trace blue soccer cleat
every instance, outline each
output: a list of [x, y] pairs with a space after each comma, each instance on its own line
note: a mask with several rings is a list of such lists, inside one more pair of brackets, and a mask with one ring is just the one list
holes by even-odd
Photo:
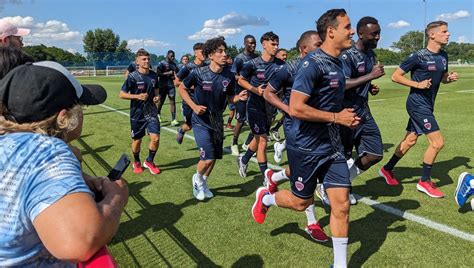
[[461, 207], [465, 204], [470, 195], [474, 194], [474, 176], [466, 172], [463, 172], [458, 178], [458, 182], [457, 187], [455, 193], [455, 199], [457, 204]]

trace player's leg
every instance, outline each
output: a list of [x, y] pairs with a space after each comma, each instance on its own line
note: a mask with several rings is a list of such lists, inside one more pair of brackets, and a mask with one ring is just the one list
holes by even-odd
[[206, 197], [210, 199], [213, 195], [208, 193], [209, 190], [207, 184], [207, 178], [210, 174], [215, 163], [214, 146], [212, 142], [212, 135], [211, 131], [206, 127], [199, 124], [193, 124], [194, 134], [197, 146], [199, 150], [200, 158], [198, 163], [196, 172], [193, 176], [192, 180], [193, 186], [193, 194], [195, 198], [199, 200], [204, 200]]
[[228, 106], [229, 110], [229, 114], [226, 126], [225, 127], [226, 129], [233, 130], [234, 126], [232, 126], [232, 121], [235, 115], [236, 105], [231, 103], [229, 103]]
[[246, 101], [238, 101], [236, 105], [236, 112], [235, 116], [237, 121], [235, 126], [233, 130], [233, 140], [231, 148], [232, 154], [233, 155], [238, 156], [239, 154], [238, 141], [241, 130], [246, 119]]
[[160, 96], [159, 101], [157, 105], [158, 115], [159, 120], [161, 120], [161, 111], [165, 101], [168, 94], [168, 89], [164, 87], [161, 87], [159, 90], [159, 94]]
[[171, 126], [178, 126], [179, 124], [179, 123], [176, 118], [176, 109], [175, 96], [176, 90], [173, 86], [173, 88], [169, 89], [168, 94], [170, 106], [171, 119]]
[[145, 135], [146, 127], [146, 122], [143, 120], [132, 119], [130, 120], [131, 128], [131, 134], [132, 142], [131, 146], [133, 157], [134, 155], [134, 160], [132, 164], [133, 172], [137, 174], [142, 173], [143, 171], [142, 165], [140, 159], [140, 155], [141, 143], [142, 139]]
[[439, 198], [444, 197], [444, 193], [439, 190], [431, 179], [431, 171], [435, 160], [437, 155], [444, 145], [444, 139], [440, 131], [436, 129], [436, 131], [428, 133], [426, 135], [428, 139], [429, 143], [428, 147], [424, 154], [422, 175], [417, 185], [418, 190], [425, 193], [431, 197]]
[[149, 134], [150, 139], [149, 148], [149, 154], [143, 165], [145, 168], [149, 169], [150, 173], [155, 174], [160, 174], [161, 170], [155, 165], [154, 160], [157, 151], [159, 147], [160, 135], [160, 124], [157, 118], [150, 118], [147, 125], [147, 130]]
[[183, 103], [182, 107], [183, 111], [183, 116], [185, 120], [185, 124], [184, 122], [177, 130], [176, 140], [178, 144], [181, 144], [183, 142], [184, 136], [186, 132], [192, 129], [192, 115], [193, 111], [192, 110], [189, 106], [184, 103]]

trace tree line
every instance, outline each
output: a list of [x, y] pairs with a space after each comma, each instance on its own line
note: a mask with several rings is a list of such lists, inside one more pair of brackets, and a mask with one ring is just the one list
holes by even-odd
[[[85, 55], [78, 53], [72, 53], [57, 47], [48, 47], [44, 45], [28, 46], [24, 48], [26, 52], [32, 56], [37, 61], [46, 60], [50, 60], [59, 62], [66, 66], [89, 66], [93, 65], [98, 69], [104, 69], [109, 65], [127, 65], [134, 60], [134, 55], [135, 51], [131, 51], [127, 46], [128, 44], [126, 40], [121, 41], [119, 35], [114, 33], [111, 29], [95, 29], [87, 32], [83, 39], [83, 46]], [[399, 41], [393, 43], [391, 49], [379, 48], [375, 49], [378, 61], [386, 65], [397, 65], [407, 57], [411, 53], [424, 47], [423, 42], [423, 32], [419, 31], [409, 31], [400, 37]], [[474, 44], [468, 43], [463, 43], [451, 42], [443, 48], [448, 54], [450, 62], [469, 63], [474, 64]], [[244, 50], [244, 48], [232, 45], [228, 47], [228, 54], [233, 58]], [[288, 59], [295, 59], [299, 54], [297, 49], [294, 47], [288, 49]], [[164, 59], [164, 55], [151, 54], [151, 61], [153, 65]], [[186, 53], [192, 60], [192, 53]]]

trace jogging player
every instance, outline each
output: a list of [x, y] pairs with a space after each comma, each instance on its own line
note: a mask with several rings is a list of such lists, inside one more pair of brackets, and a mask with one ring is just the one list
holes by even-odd
[[[291, 90], [297, 70], [297, 67], [300, 63], [302, 58], [306, 56], [309, 52], [318, 48], [322, 42], [316, 30], [311, 30], [303, 33], [299, 39], [296, 45], [300, 52], [300, 56], [296, 59], [288, 61], [270, 80], [268, 86], [263, 95], [266, 101], [282, 111], [284, 115], [284, 128], [285, 136], [288, 135], [289, 128], [291, 124], [291, 119], [288, 106]], [[305, 210], [308, 222], [305, 230], [315, 241], [322, 242], [328, 241], [328, 237], [319, 224], [315, 216], [313, 203], [308, 206]], [[275, 173], [271, 169], [267, 169], [265, 173], [265, 177], [267, 181], [267, 189], [272, 194], [278, 191], [277, 185], [284, 180], [289, 180], [290, 172], [290, 167], [284, 169]], [[279, 159], [281, 160], [281, 150], [275, 146], [275, 154], [279, 153]], [[280, 99], [279, 95], [284, 98]], [[281, 94], [277, 95], [278, 91]], [[285, 141], [282, 144], [284, 147]]]
[[351, 108], [343, 109], [343, 100], [345, 87], [345, 79], [342, 63], [338, 57], [342, 51], [351, 47], [353, 32], [350, 20], [344, 9], [332, 9], [324, 13], [317, 21], [317, 30], [323, 42], [320, 48], [310, 53], [303, 59], [297, 72], [290, 97], [289, 112], [292, 119], [290, 130], [287, 137], [287, 150], [291, 174], [290, 179], [292, 191], [280, 190], [273, 194], [263, 187], [257, 189], [256, 200], [252, 208], [253, 219], [258, 223], [263, 223], [269, 206], [276, 206], [299, 211], [303, 211], [314, 202], [313, 196], [318, 180], [323, 181], [331, 203], [330, 227], [332, 235], [334, 258], [334, 267], [347, 267], [347, 250], [350, 206], [348, 196], [351, 185], [348, 168], [345, 160], [338, 125], [356, 127], [360, 120]]
[[176, 126], [180, 124], [176, 119], [175, 90], [174, 82], [175, 75], [178, 71], [178, 68], [175, 62], [175, 55], [174, 51], [170, 50], [167, 53], [166, 59], [160, 62], [157, 67], [157, 71], [159, 82], [160, 95], [158, 106], [158, 116], [160, 119], [161, 110], [167, 96], [169, 97], [170, 109], [172, 119], [171, 122], [171, 126]]
[[[203, 43], [197, 43], [193, 45], [194, 57], [194, 61], [188, 63], [182, 67], [176, 75], [178, 82], [176, 85], [177, 86], [188, 76], [190, 72], [196, 68], [201, 67], [205, 65], [205, 58], [203, 54]], [[193, 111], [183, 100], [182, 105], [183, 116], [186, 121], [178, 128], [176, 138], [177, 143], [180, 144], [182, 143], [184, 136], [187, 131], [191, 130], [192, 126], [192, 119], [191, 121]], [[194, 93], [190, 90], [189, 94], [192, 99], [194, 94]]]
[[278, 48], [279, 42], [279, 37], [271, 31], [263, 34], [260, 40], [263, 50], [262, 55], [246, 63], [240, 72], [241, 77], [238, 82], [240, 86], [250, 92], [249, 98], [247, 104], [247, 118], [252, 133], [254, 137], [245, 153], [242, 157], [238, 157], [237, 161], [239, 169], [239, 173], [241, 177], [246, 177], [248, 163], [255, 152], [257, 153], [257, 159], [260, 171], [264, 177], [267, 166], [267, 158], [266, 154], [267, 138], [274, 110], [274, 106], [268, 105], [263, 97], [263, 93], [271, 77], [284, 65], [283, 61], [274, 57]]
[[[437, 188], [431, 178], [431, 171], [437, 155], [444, 145], [444, 139], [434, 115], [434, 109], [435, 99], [441, 83], [450, 83], [458, 80], [458, 74], [455, 72], [448, 72], [448, 55], [441, 48], [448, 43], [450, 34], [448, 30], [448, 24], [443, 21], [435, 21], [430, 23], [426, 26], [425, 33], [428, 42], [426, 48], [417, 51], [411, 54], [399, 67], [392, 76], [392, 81], [411, 88], [407, 99], [406, 108], [409, 115], [409, 120], [406, 128], [407, 132], [404, 138], [396, 148], [395, 152], [387, 164], [382, 167], [379, 172], [385, 179], [389, 185], [397, 185], [398, 181], [395, 177], [393, 170], [398, 161], [416, 144], [419, 135], [425, 134], [428, 140], [429, 144], [423, 159], [423, 172], [417, 184], [417, 190], [425, 193], [431, 197], [438, 198], [444, 197], [444, 193]], [[411, 71], [411, 79], [406, 78], [404, 75]]]
[[[197, 166], [197, 170], [192, 179], [193, 187], [193, 194], [196, 199], [201, 200], [213, 197], [213, 193], [209, 190], [207, 180], [214, 166], [216, 159], [222, 159], [223, 151], [223, 113], [226, 107], [227, 101], [233, 103], [239, 100], [245, 100], [247, 97], [247, 92], [243, 91], [234, 96], [235, 77], [228, 67], [224, 67], [226, 64], [226, 51], [227, 46], [223, 38], [219, 37], [205, 41], [203, 52], [205, 57], [210, 58], [210, 65], [194, 69], [183, 81], [179, 88], [179, 91], [185, 102], [191, 107], [194, 112], [192, 115], [193, 129], [197, 146], [199, 149], [200, 159]], [[188, 91], [194, 90], [194, 98], [191, 98]]]
[[143, 170], [140, 159], [140, 149], [143, 136], [148, 132], [150, 139], [148, 156], [144, 162], [143, 167], [148, 168], [151, 174], [158, 174], [162, 171], [154, 164], [154, 158], [159, 147], [160, 129], [160, 124], [157, 116], [158, 112], [155, 103], [158, 98], [158, 87], [156, 81], [156, 73], [149, 69], [150, 55], [146, 50], [141, 49], [137, 51], [135, 59], [138, 69], [130, 73], [123, 85], [119, 95], [120, 98], [130, 100], [130, 122], [131, 126], [132, 150], [134, 161], [132, 165], [134, 173], [142, 173]]

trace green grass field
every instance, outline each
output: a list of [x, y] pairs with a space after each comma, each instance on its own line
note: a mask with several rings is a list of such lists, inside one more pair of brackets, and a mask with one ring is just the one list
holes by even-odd
[[[255, 191], [263, 182], [256, 163], [250, 162], [248, 178], [242, 179], [238, 174], [234, 156], [227, 154], [218, 162], [208, 182], [216, 197], [201, 203], [192, 197], [191, 179], [198, 160], [198, 152], [192, 139], [185, 139], [181, 146], [176, 143], [174, 129], [169, 124], [168, 101], [162, 111], [162, 126], [160, 146], [155, 160], [163, 172], [159, 175], [152, 175], [147, 171], [137, 176], [129, 169], [124, 176], [129, 183], [130, 197], [118, 233], [109, 246], [116, 259], [122, 267], [262, 267], [328, 267], [332, 262], [332, 243], [314, 243], [304, 231], [306, 221], [305, 214], [271, 207], [264, 225], [255, 224], [249, 211], [255, 199]], [[448, 267], [471, 266], [474, 262], [474, 213], [466, 207], [459, 210], [453, 198], [458, 175], [464, 171], [474, 172], [474, 123], [474, 68], [451, 68], [459, 72], [460, 81], [447, 85], [442, 85], [437, 100], [435, 113], [446, 143], [433, 168], [434, 180], [447, 197], [443, 199], [434, 199], [416, 191], [416, 183], [421, 173], [422, 156], [427, 145], [426, 137], [421, 136], [417, 144], [399, 163], [395, 170], [402, 187], [389, 187], [377, 173], [378, 168], [393, 154], [394, 148], [403, 137], [408, 117], [404, 106], [408, 89], [391, 82], [389, 77], [394, 69], [388, 69], [386, 76], [375, 82], [381, 89], [380, 95], [371, 98], [370, 106], [382, 133], [386, 159], [354, 180], [353, 192], [364, 198], [351, 208], [350, 239], [348, 260], [351, 267], [401, 267]], [[118, 99], [118, 93], [125, 77], [80, 78], [82, 83], [100, 83], [107, 89], [109, 98], [105, 104], [116, 111], [100, 106], [86, 108], [84, 129], [81, 138], [75, 142], [84, 155], [83, 167], [86, 172], [104, 176], [122, 153], [130, 154], [129, 119], [129, 101]], [[316, 201], [316, 214], [329, 236], [329, 208], [323, 208], [320, 201]], [[232, 133], [226, 130], [225, 146], [231, 146]], [[142, 159], [146, 158], [148, 138], [142, 145]], [[273, 164], [273, 146], [269, 146], [268, 159]], [[241, 136], [241, 143], [245, 139], [248, 128]], [[285, 157], [279, 166], [287, 166]], [[288, 188], [290, 184], [284, 183], [281, 187]]]

